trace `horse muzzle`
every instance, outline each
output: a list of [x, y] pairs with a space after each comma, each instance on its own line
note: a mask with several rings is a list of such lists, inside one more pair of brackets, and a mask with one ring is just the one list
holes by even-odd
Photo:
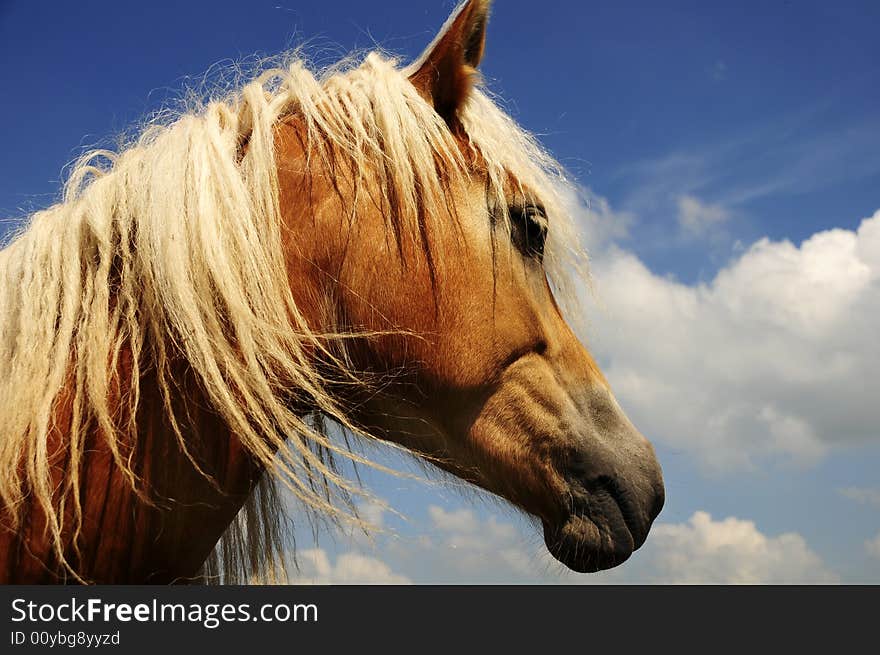
[[607, 454], [597, 456], [596, 452], [573, 458], [563, 470], [568, 489], [565, 500], [557, 517], [543, 521], [545, 543], [550, 553], [569, 568], [579, 572], [593, 572], [614, 567], [624, 562], [645, 542], [654, 519], [658, 516], [665, 502], [665, 494], [661, 470], [650, 444], [637, 431], [634, 436], [643, 442], [643, 451], [640, 457], [622, 463]]

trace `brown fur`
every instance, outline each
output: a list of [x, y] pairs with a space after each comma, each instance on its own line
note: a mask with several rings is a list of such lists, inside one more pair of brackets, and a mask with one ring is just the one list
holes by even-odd
[[[617, 565], [640, 545], [663, 502], [662, 479], [650, 445], [623, 416], [593, 358], [572, 332], [556, 302], [540, 259], [518, 249], [511, 237], [511, 222], [493, 220], [492, 173], [470, 143], [458, 118], [467, 103], [473, 72], [482, 54], [488, 2], [467, 2], [409, 79], [454, 133], [464, 169], [435, 159], [443, 203], [417, 207], [414, 221], [399, 215], [380, 160], [368, 171], [330, 139], [315, 149], [316, 130], [293, 111], [274, 125], [282, 249], [294, 304], [312, 335], [328, 335], [306, 349], [352, 429], [402, 446], [447, 471], [504, 498], [543, 521], [549, 550], [571, 567], [585, 571]], [[82, 522], [61, 519], [63, 558], [59, 558], [40, 505], [19, 508], [17, 525], [9, 513], [0, 513], [0, 582], [185, 582], [196, 580], [215, 545], [267, 471], [214, 410], [205, 389], [186, 361], [169, 349], [175, 393], [170, 400], [160, 393], [153, 368], [140, 369], [135, 381], [131, 352], [124, 349], [117, 361], [109, 412], [120, 425], [137, 425], [135, 437], [117, 444], [118, 456], [112, 453], [101, 427], [94, 425], [82, 445], [78, 494], [64, 493], [72, 448], [64, 429], [71, 421], [74, 378], [56, 400], [48, 440], [52, 479], [62, 519], [77, 514], [71, 498], [81, 503]], [[539, 202], [541, 190], [530, 190], [508, 171], [502, 213], [521, 202]], [[133, 388], [141, 393], [134, 418], [126, 413]], [[291, 400], [302, 416], [317, 408]], [[168, 416], [178, 417], [182, 434], [176, 434]], [[296, 398], [295, 380], [283, 380]]]

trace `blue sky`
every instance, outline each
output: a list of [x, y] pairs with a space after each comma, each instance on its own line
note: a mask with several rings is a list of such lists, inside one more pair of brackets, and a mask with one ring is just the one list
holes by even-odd
[[[589, 580], [648, 581], [880, 581], [880, 415], [876, 406], [880, 280], [875, 222], [861, 223], [880, 209], [880, 6], [875, 2], [498, 2], [490, 24], [483, 73], [517, 120], [537, 134], [593, 198], [583, 217], [600, 302], [591, 303], [589, 340], [634, 422], [655, 442], [666, 473], [669, 499], [656, 538], [615, 574]], [[86, 147], [106, 141], [198, 80], [211, 67], [256, 54], [272, 54], [305, 41], [314, 60], [329, 63], [351, 50], [381, 46], [406, 60], [417, 56], [454, 6], [453, 0], [425, 2], [213, 2], [0, 3], [0, 84], [6, 91], [0, 110], [5, 155], [0, 161], [0, 216], [15, 219], [56, 199], [62, 167]], [[370, 475], [376, 493], [411, 520], [382, 517], [395, 534], [379, 537], [374, 545], [327, 534], [306, 556], [303, 577], [322, 580], [582, 582], [545, 560], [536, 531], [503, 506], [445, 485], [413, 483]]]

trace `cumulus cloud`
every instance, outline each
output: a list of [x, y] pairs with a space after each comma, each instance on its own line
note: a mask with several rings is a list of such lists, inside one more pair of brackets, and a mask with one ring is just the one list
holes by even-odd
[[880, 489], [875, 488], [855, 487], [848, 487], [839, 490], [839, 493], [845, 497], [860, 503], [871, 505], [876, 507], [880, 507]]
[[834, 229], [815, 234], [799, 245], [762, 239], [720, 271], [711, 282], [692, 286], [652, 273], [635, 255], [613, 246], [593, 259], [594, 281], [599, 300], [590, 341], [624, 407], [647, 436], [693, 454], [712, 468], [723, 470], [750, 467], [766, 456], [802, 463], [815, 462], [832, 446], [863, 443], [880, 438], [880, 408], [876, 367], [880, 354], [880, 210], [854, 230]]
[[565, 187], [560, 190], [563, 204], [572, 215], [577, 216], [580, 228], [584, 247], [590, 252], [595, 252], [605, 248], [611, 243], [627, 239], [630, 235], [630, 229], [635, 221], [635, 216], [629, 212], [613, 210], [607, 198], [595, 193], [587, 188], [574, 188]]
[[516, 518], [504, 519], [494, 516], [482, 520], [473, 510], [462, 508], [450, 511], [432, 505], [428, 511], [429, 523], [418, 537], [383, 539], [369, 556], [353, 552], [337, 556], [335, 564], [323, 549], [302, 552], [300, 559], [302, 574], [298, 580], [319, 583], [468, 583], [474, 584], [521, 583], [593, 584], [598, 583], [739, 584], [836, 583], [838, 579], [797, 532], [768, 537], [753, 522], [732, 517], [716, 521], [706, 512], [698, 511], [685, 523], [660, 523], [655, 526], [646, 545], [626, 563], [615, 569], [597, 574], [576, 574], [566, 569], [549, 555], [538, 537], [530, 542], [523, 537], [529, 526], [516, 524]]
[[818, 555], [811, 550], [801, 535], [794, 533], [785, 533], [771, 538], [759, 531], [753, 522], [730, 517], [716, 522], [707, 512], [697, 511], [685, 524], [659, 524], [653, 529], [645, 555], [639, 562], [639, 569], [645, 571], [645, 582], [680, 584], [785, 584], [834, 583], [839, 581], [837, 575], [827, 569]]
[[677, 201], [678, 216], [677, 214], [678, 223], [683, 232], [693, 236], [704, 234], [707, 230], [724, 222], [730, 217], [730, 213], [721, 206], [701, 202], [698, 198], [688, 194], [680, 196]]
[[333, 561], [325, 549], [315, 548], [297, 552], [298, 568], [291, 577], [291, 582], [295, 584], [411, 584], [411, 580], [405, 576], [394, 573], [389, 565], [377, 558], [354, 552], [341, 553]]
[[467, 534], [476, 532], [480, 527], [474, 512], [464, 508], [451, 511], [447, 511], [440, 507], [436, 506], [429, 506], [429, 515], [432, 521], [434, 527], [444, 532], [448, 532], [463, 533]]
[[542, 548], [530, 548], [524, 535], [529, 529], [492, 516], [485, 520], [480, 520], [473, 510], [464, 508], [448, 511], [436, 506], [429, 506], [430, 525], [427, 533], [414, 543], [398, 542], [393, 552], [402, 561], [412, 565], [424, 560], [430, 562], [434, 582], [502, 583], [515, 580], [537, 581], [540, 573], [546, 571], [552, 559]]
[[[371, 558], [392, 563], [394, 572], [417, 583], [430, 584], [462, 584], [542, 583], [555, 580], [556, 576], [553, 571], [563, 568], [547, 552], [529, 525], [516, 523], [516, 519], [504, 520], [494, 516], [482, 520], [472, 509], [462, 508], [447, 510], [437, 506], [428, 506], [428, 523], [419, 525], [415, 535], [385, 534], [369, 547], [362, 543], [354, 545], [358, 552], [368, 547]], [[529, 533], [536, 536], [529, 540]]]

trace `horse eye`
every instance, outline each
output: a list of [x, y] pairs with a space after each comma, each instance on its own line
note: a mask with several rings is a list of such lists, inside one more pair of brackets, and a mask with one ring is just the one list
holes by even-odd
[[514, 243], [524, 255], [540, 260], [543, 259], [545, 244], [547, 236], [547, 221], [544, 208], [539, 205], [528, 204], [524, 205], [513, 205], [508, 208], [511, 222], [511, 233]]

